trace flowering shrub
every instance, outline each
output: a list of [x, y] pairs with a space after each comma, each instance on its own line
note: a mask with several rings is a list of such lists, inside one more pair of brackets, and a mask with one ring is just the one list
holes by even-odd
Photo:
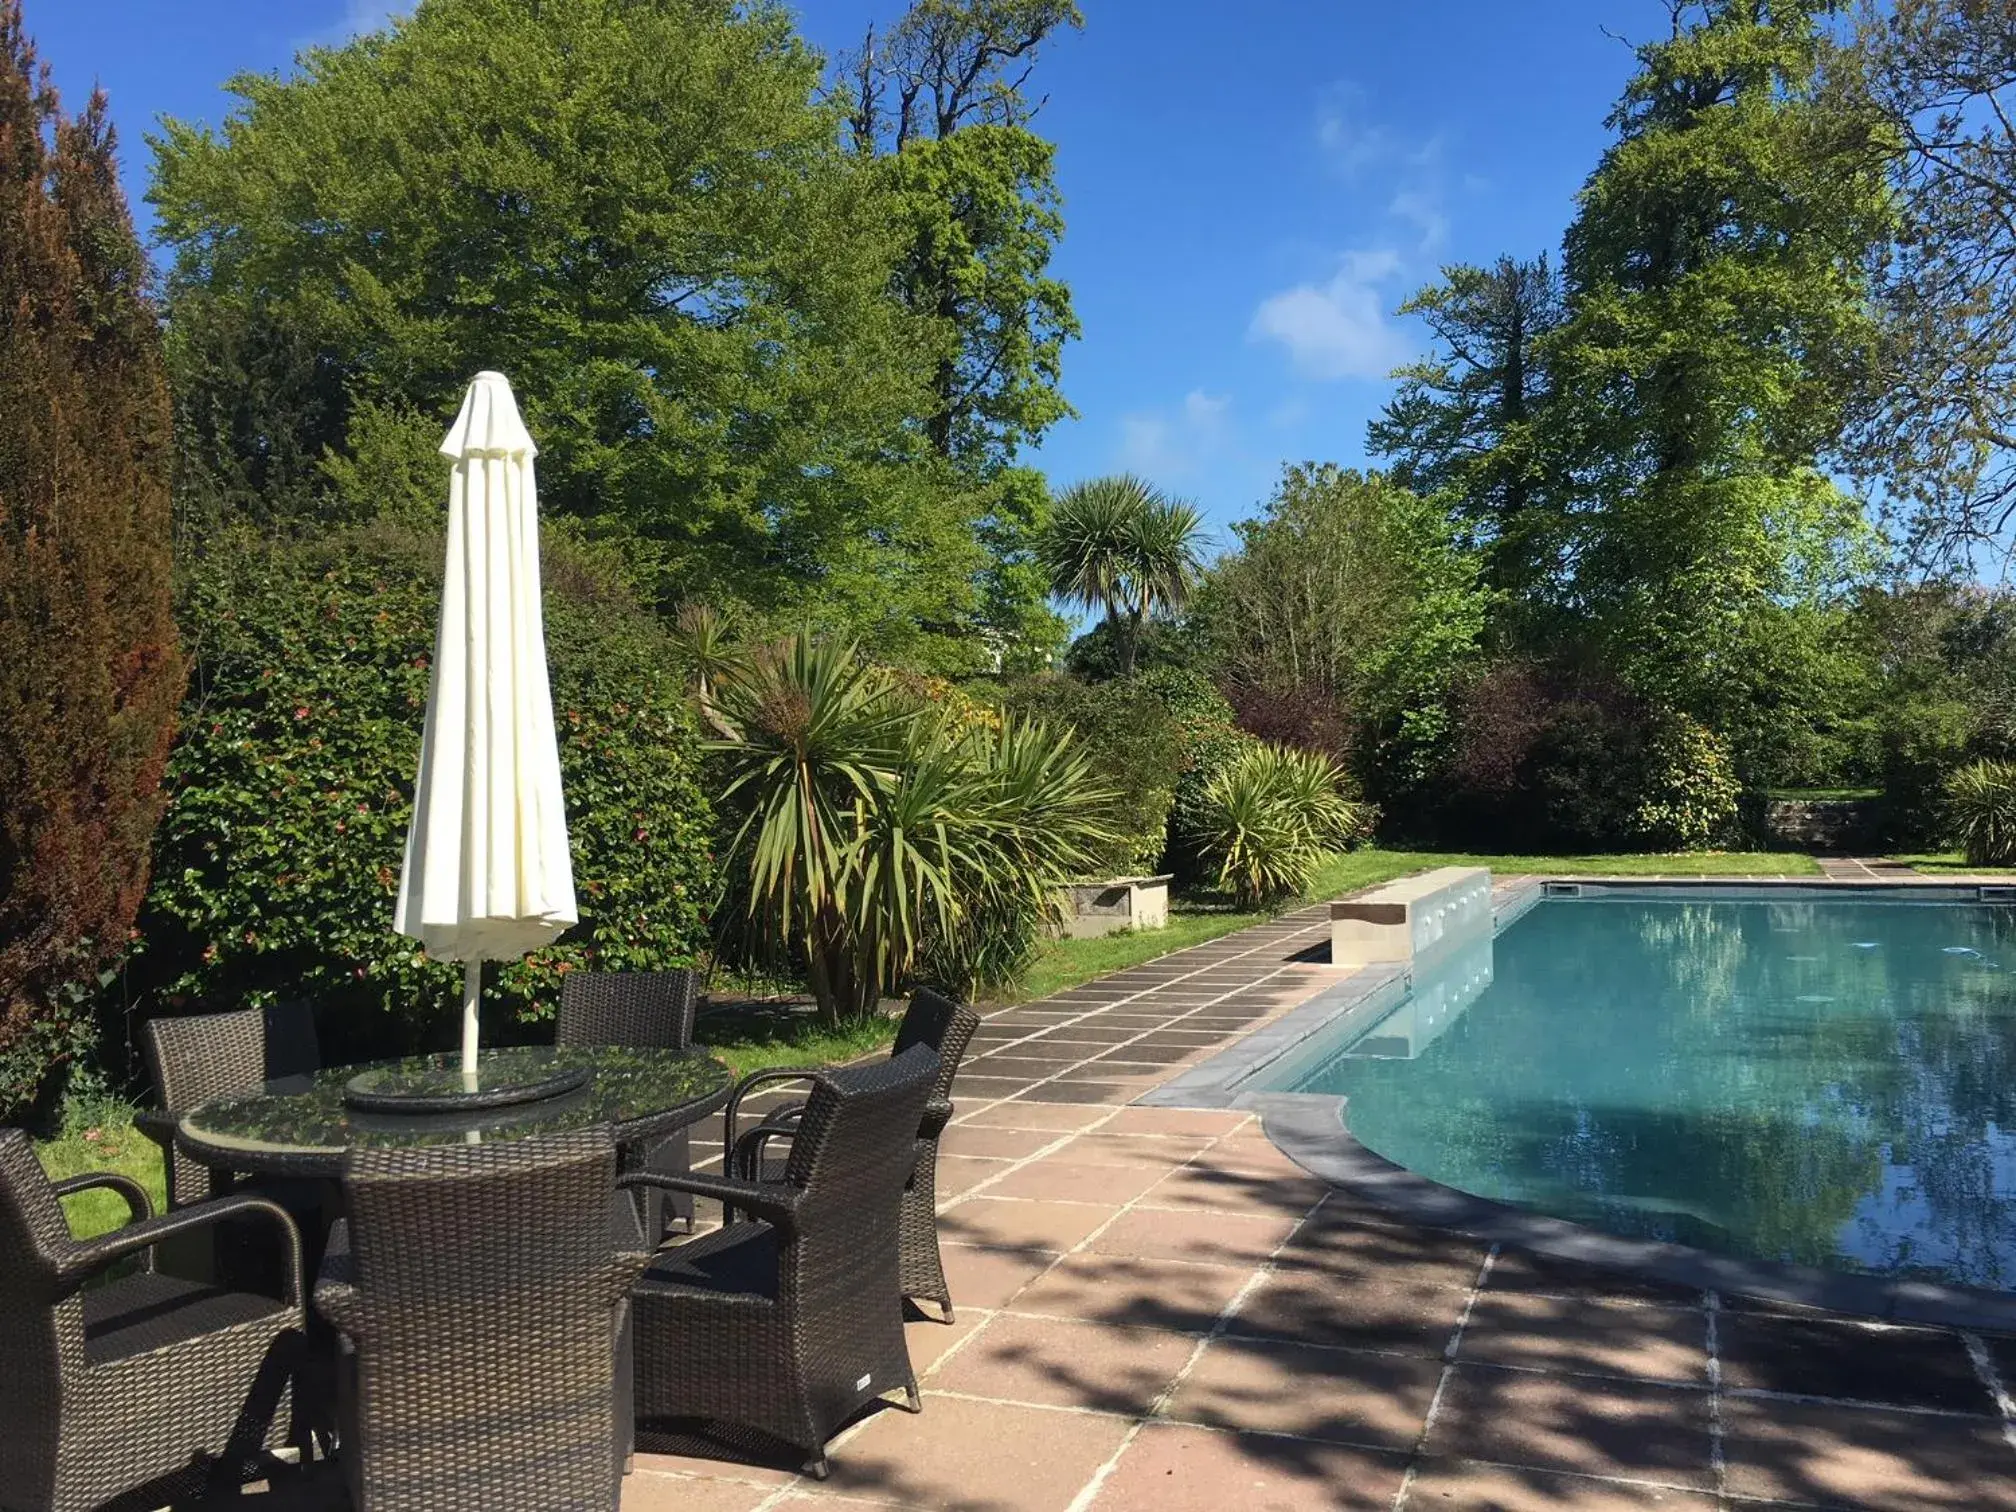
[[1640, 776], [1639, 800], [1633, 814], [1633, 826], [1643, 843], [1654, 849], [1682, 850], [1704, 848], [1727, 836], [1736, 819], [1742, 790], [1727, 743], [1694, 720], [1675, 714], [1658, 725], [1647, 744]]
[[[331, 1053], [351, 1057], [447, 1043], [454, 1036], [461, 967], [430, 960], [391, 924], [416, 768], [438, 602], [442, 550], [439, 536], [378, 529], [292, 547], [245, 543], [209, 550], [182, 592], [195, 672], [165, 784], [170, 794], [128, 984], [147, 996], [146, 1011], [218, 1010], [296, 997], [313, 1003]], [[711, 897], [710, 808], [696, 779], [698, 741], [659, 628], [604, 579], [570, 568], [563, 543], [546, 542], [548, 649], [581, 924], [548, 950], [496, 969], [486, 1008], [486, 1033], [549, 1014], [559, 976], [576, 965], [642, 969], [692, 964]]]

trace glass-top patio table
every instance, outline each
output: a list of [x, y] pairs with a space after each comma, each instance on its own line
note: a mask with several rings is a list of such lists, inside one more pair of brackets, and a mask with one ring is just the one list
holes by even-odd
[[481, 1053], [471, 1087], [456, 1052], [342, 1067], [268, 1082], [260, 1092], [215, 1097], [184, 1113], [176, 1130], [177, 1146], [205, 1165], [276, 1176], [336, 1179], [348, 1149], [493, 1142], [608, 1124], [626, 1153], [706, 1116], [724, 1106], [735, 1080], [729, 1067], [700, 1047], [684, 1050], [632, 1047], [498, 1047]]

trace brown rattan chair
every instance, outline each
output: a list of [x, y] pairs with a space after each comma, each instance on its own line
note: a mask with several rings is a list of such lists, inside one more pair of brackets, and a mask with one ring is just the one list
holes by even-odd
[[795, 1131], [781, 1181], [638, 1173], [621, 1178], [626, 1185], [670, 1185], [715, 1198], [748, 1218], [660, 1252], [632, 1290], [636, 1336], [636, 1411], [643, 1428], [698, 1419], [732, 1430], [752, 1430], [806, 1454], [810, 1474], [826, 1475], [825, 1442], [850, 1418], [885, 1393], [901, 1388], [912, 1411], [920, 1406], [897, 1289], [899, 1208], [917, 1150], [919, 1120], [939, 1074], [936, 1052], [920, 1045], [889, 1061], [812, 1074], [812, 1091]]
[[[935, 1179], [939, 1139], [954, 1111], [950, 1096], [953, 1081], [980, 1020], [977, 1012], [927, 988], [914, 991], [891, 1053], [899, 1056], [914, 1045], [927, 1045], [940, 1055], [940, 1071], [921, 1123], [919, 1160], [903, 1198], [901, 1232], [901, 1289], [904, 1297], [937, 1303], [944, 1321], [954, 1321], [953, 1307], [939, 1249]], [[803, 1112], [803, 1103], [766, 1110], [760, 1123], [737, 1136], [738, 1106], [747, 1093], [804, 1075], [800, 1071], [757, 1072], [738, 1087], [726, 1110], [726, 1142], [732, 1156], [730, 1172], [744, 1179], [781, 1179], [783, 1161], [770, 1152], [775, 1141], [788, 1140]]]
[[345, 1160], [346, 1220], [336, 1226], [315, 1293], [315, 1307], [344, 1337], [339, 1384], [342, 1458], [356, 1512], [461, 1512], [473, 1508], [615, 1508], [630, 1421], [618, 1408], [618, 1350], [629, 1285], [648, 1259], [630, 1203], [616, 1199], [617, 1156], [607, 1127], [499, 1143], [354, 1150]]
[[[635, 1046], [683, 1050], [691, 1047], [701, 979], [696, 971], [598, 972], [575, 970], [563, 977], [556, 1027], [556, 1043], [565, 1046]], [[691, 1169], [690, 1133], [682, 1128], [639, 1148], [624, 1148], [619, 1154], [624, 1169], [679, 1174]], [[661, 1242], [675, 1217], [691, 1229], [695, 1204], [690, 1194], [652, 1189], [639, 1194], [640, 1220], [654, 1244]]]
[[[12, 1512], [79, 1512], [103, 1506], [151, 1508], [233, 1485], [274, 1469], [265, 1457], [290, 1437], [293, 1381], [301, 1366], [305, 1328], [298, 1242], [290, 1217], [272, 1202], [242, 1192], [155, 1217], [140, 1186], [111, 1172], [49, 1184], [25, 1132], [0, 1128], [0, 1507]], [[228, 1219], [255, 1219], [275, 1231], [290, 1261], [285, 1299], [229, 1291], [164, 1275], [150, 1267], [105, 1281], [114, 1262], [146, 1252], [165, 1238]], [[93, 1241], [74, 1241], [58, 1198], [96, 1186], [118, 1190], [132, 1209], [133, 1222]]]
[[[282, 1204], [299, 1224], [306, 1263], [312, 1275], [334, 1208], [333, 1193], [322, 1183], [248, 1176], [228, 1169], [207, 1168], [178, 1152], [173, 1135], [182, 1114], [211, 1097], [258, 1091], [267, 1081], [310, 1074], [322, 1066], [313, 1015], [304, 1003], [282, 1003], [263, 1008], [195, 1015], [154, 1017], [142, 1026], [142, 1045], [159, 1106], [136, 1116], [136, 1125], [162, 1148], [171, 1210], [244, 1188]], [[279, 1260], [267, 1231], [240, 1223], [186, 1237], [164, 1250], [161, 1268], [194, 1278], [265, 1289], [273, 1285]]]

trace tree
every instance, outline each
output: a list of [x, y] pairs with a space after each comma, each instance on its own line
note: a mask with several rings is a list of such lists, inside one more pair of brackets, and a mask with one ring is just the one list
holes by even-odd
[[121, 955], [147, 879], [150, 839], [161, 810], [159, 789], [183, 678], [169, 602], [169, 414], [156, 313], [144, 294], [146, 269], [117, 180], [114, 137], [103, 92], [68, 120], [26, 33], [19, 0], [0, 0], [0, 1117], [11, 1117], [54, 1067], [81, 1048], [82, 1002], [102, 966]]
[[1039, 52], [1056, 30], [1083, 26], [1074, 0], [917, 0], [883, 37], [870, 28], [860, 52], [844, 60], [837, 94], [847, 110], [856, 152], [873, 162], [896, 198], [907, 238], [895, 285], [906, 307], [933, 322], [938, 342], [933, 384], [937, 402], [929, 427], [933, 448], [977, 476], [988, 476], [1070, 411], [1059, 391], [1061, 346], [1079, 332], [1068, 289], [1046, 271], [1063, 226], [1054, 179], [1054, 148], [1028, 128], [1040, 105], [1022, 92]]
[[1445, 498], [1471, 544], [1485, 549], [1487, 580], [1499, 588], [1530, 589], [1548, 568], [1545, 518], [1536, 520], [1536, 505], [1549, 480], [1536, 441], [1545, 434], [1540, 413], [1548, 391], [1539, 346], [1562, 318], [1560, 280], [1544, 255], [1527, 263], [1503, 256], [1489, 269], [1460, 265], [1443, 269], [1443, 282], [1420, 291], [1399, 312], [1420, 316], [1440, 346], [1437, 356], [1399, 369], [1400, 387], [1369, 429], [1368, 453], [1393, 458], [1392, 481], [1415, 492]]
[[500, 366], [512, 376], [541, 447], [542, 505], [625, 541], [650, 597], [663, 607], [697, 596], [775, 617], [816, 613], [909, 660], [970, 666], [988, 558], [976, 531], [994, 507], [932, 453], [934, 327], [890, 295], [909, 237], [893, 192], [843, 148], [843, 111], [821, 98], [821, 66], [778, 8], [702, 0], [433, 1], [387, 31], [305, 54], [295, 76], [234, 79], [241, 105], [217, 133], [169, 121], [158, 138], [154, 200], [174, 262], [169, 281], [184, 460], [189, 517], [262, 517], [277, 503], [317, 519], [351, 515], [426, 460], [471, 372]]
[[1850, 106], [1881, 113], [1890, 134], [1891, 164], [1904, 222], [1881, 285], [1888, 343], [1886, 380], [1855, 434], [1854, 460], [1862, 473], [1885, 481], [1899, 509], [1910, 511], [1910, 542], [1923, 563], [1969, 565], [1968, 554], [1980, 546], [2001, 553], [2016, 506], [2016, 127], [2009, 112], [2010, 89], [2016, 86], [2016, 12], [1998, 0], [1900, 0], [1865, 12], [1855, 50], [1836, 56], [1835, 79]]
[[1638, 694], [1728, 731], [1750, 691], [1746, 654], [1761, 611], [1772, 604], [1823, 602], [1867, 565], [1860, 507], [1828, 475], [1846, 425], [1870, 393], [1878, 336], [1868, 273], [1893, 224], [1872, 121], [1865, 113], [1836, 108], [1819, 87], [1829, 47], [1817, 24], [1827, 4], [1716, 0], [1674, 6], [1672, 35], [1638, 49], [1640, 67], [1608, 121], [1618, 136], [1587, 183], [1566, 241], [1567, 318], [1543, 343], [1554, 395], [1546, 413], [1570, 472], [1567, 609], [1593, 622], [1609, 654]]
[[1196, 595], [1192, 619], [1226, 680], [1320, 701], [1345, 711], [1371, 738], [1364, 743], [1373, 787], [1387, 793], [1426, 774], [1428, 752], [1447, 730], [1446, 695], [1464, 663], [1474, 654], [1489, 600], [1478, 588], [1475, 557], [1458, 547], [1443, 509], [1378, 473], [1362, 474], [1329, 464], [1289, 466], [1260, 517], [1234, 525], [1239, 547], [1216, 562]]
[[1119, 624], [1121, 636], [1120, 676], [1132, 675], [1142, 624], [1157, 612], [1181, 611], [1200, 572], [1201, 515], [1193, 505], [1169, 498], [1137, 475], [1119, 474], [1075, 484], [1057, 498], [1040, 547], [1052, 594], [1104, 615]]

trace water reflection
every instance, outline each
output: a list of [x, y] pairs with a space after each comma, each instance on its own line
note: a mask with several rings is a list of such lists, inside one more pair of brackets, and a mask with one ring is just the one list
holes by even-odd
[[1489, 981], [1460, 1008], [1462, 978], [1424, 983], [1432, 1007], [1389, 1035], [1397, 1058], [1344, 1054], [1300, 1081], [1301, 1088], [1348, 1095], [1352, 1131], [1371, 1148], [1440, 1182], [1631, 1235], [1663, 1238], [1758, 1257], [2016, 1288], [2016, 921], [2007, 907], [1823, 901], [1760, 902], [1544, 901], [1498, 939]]

